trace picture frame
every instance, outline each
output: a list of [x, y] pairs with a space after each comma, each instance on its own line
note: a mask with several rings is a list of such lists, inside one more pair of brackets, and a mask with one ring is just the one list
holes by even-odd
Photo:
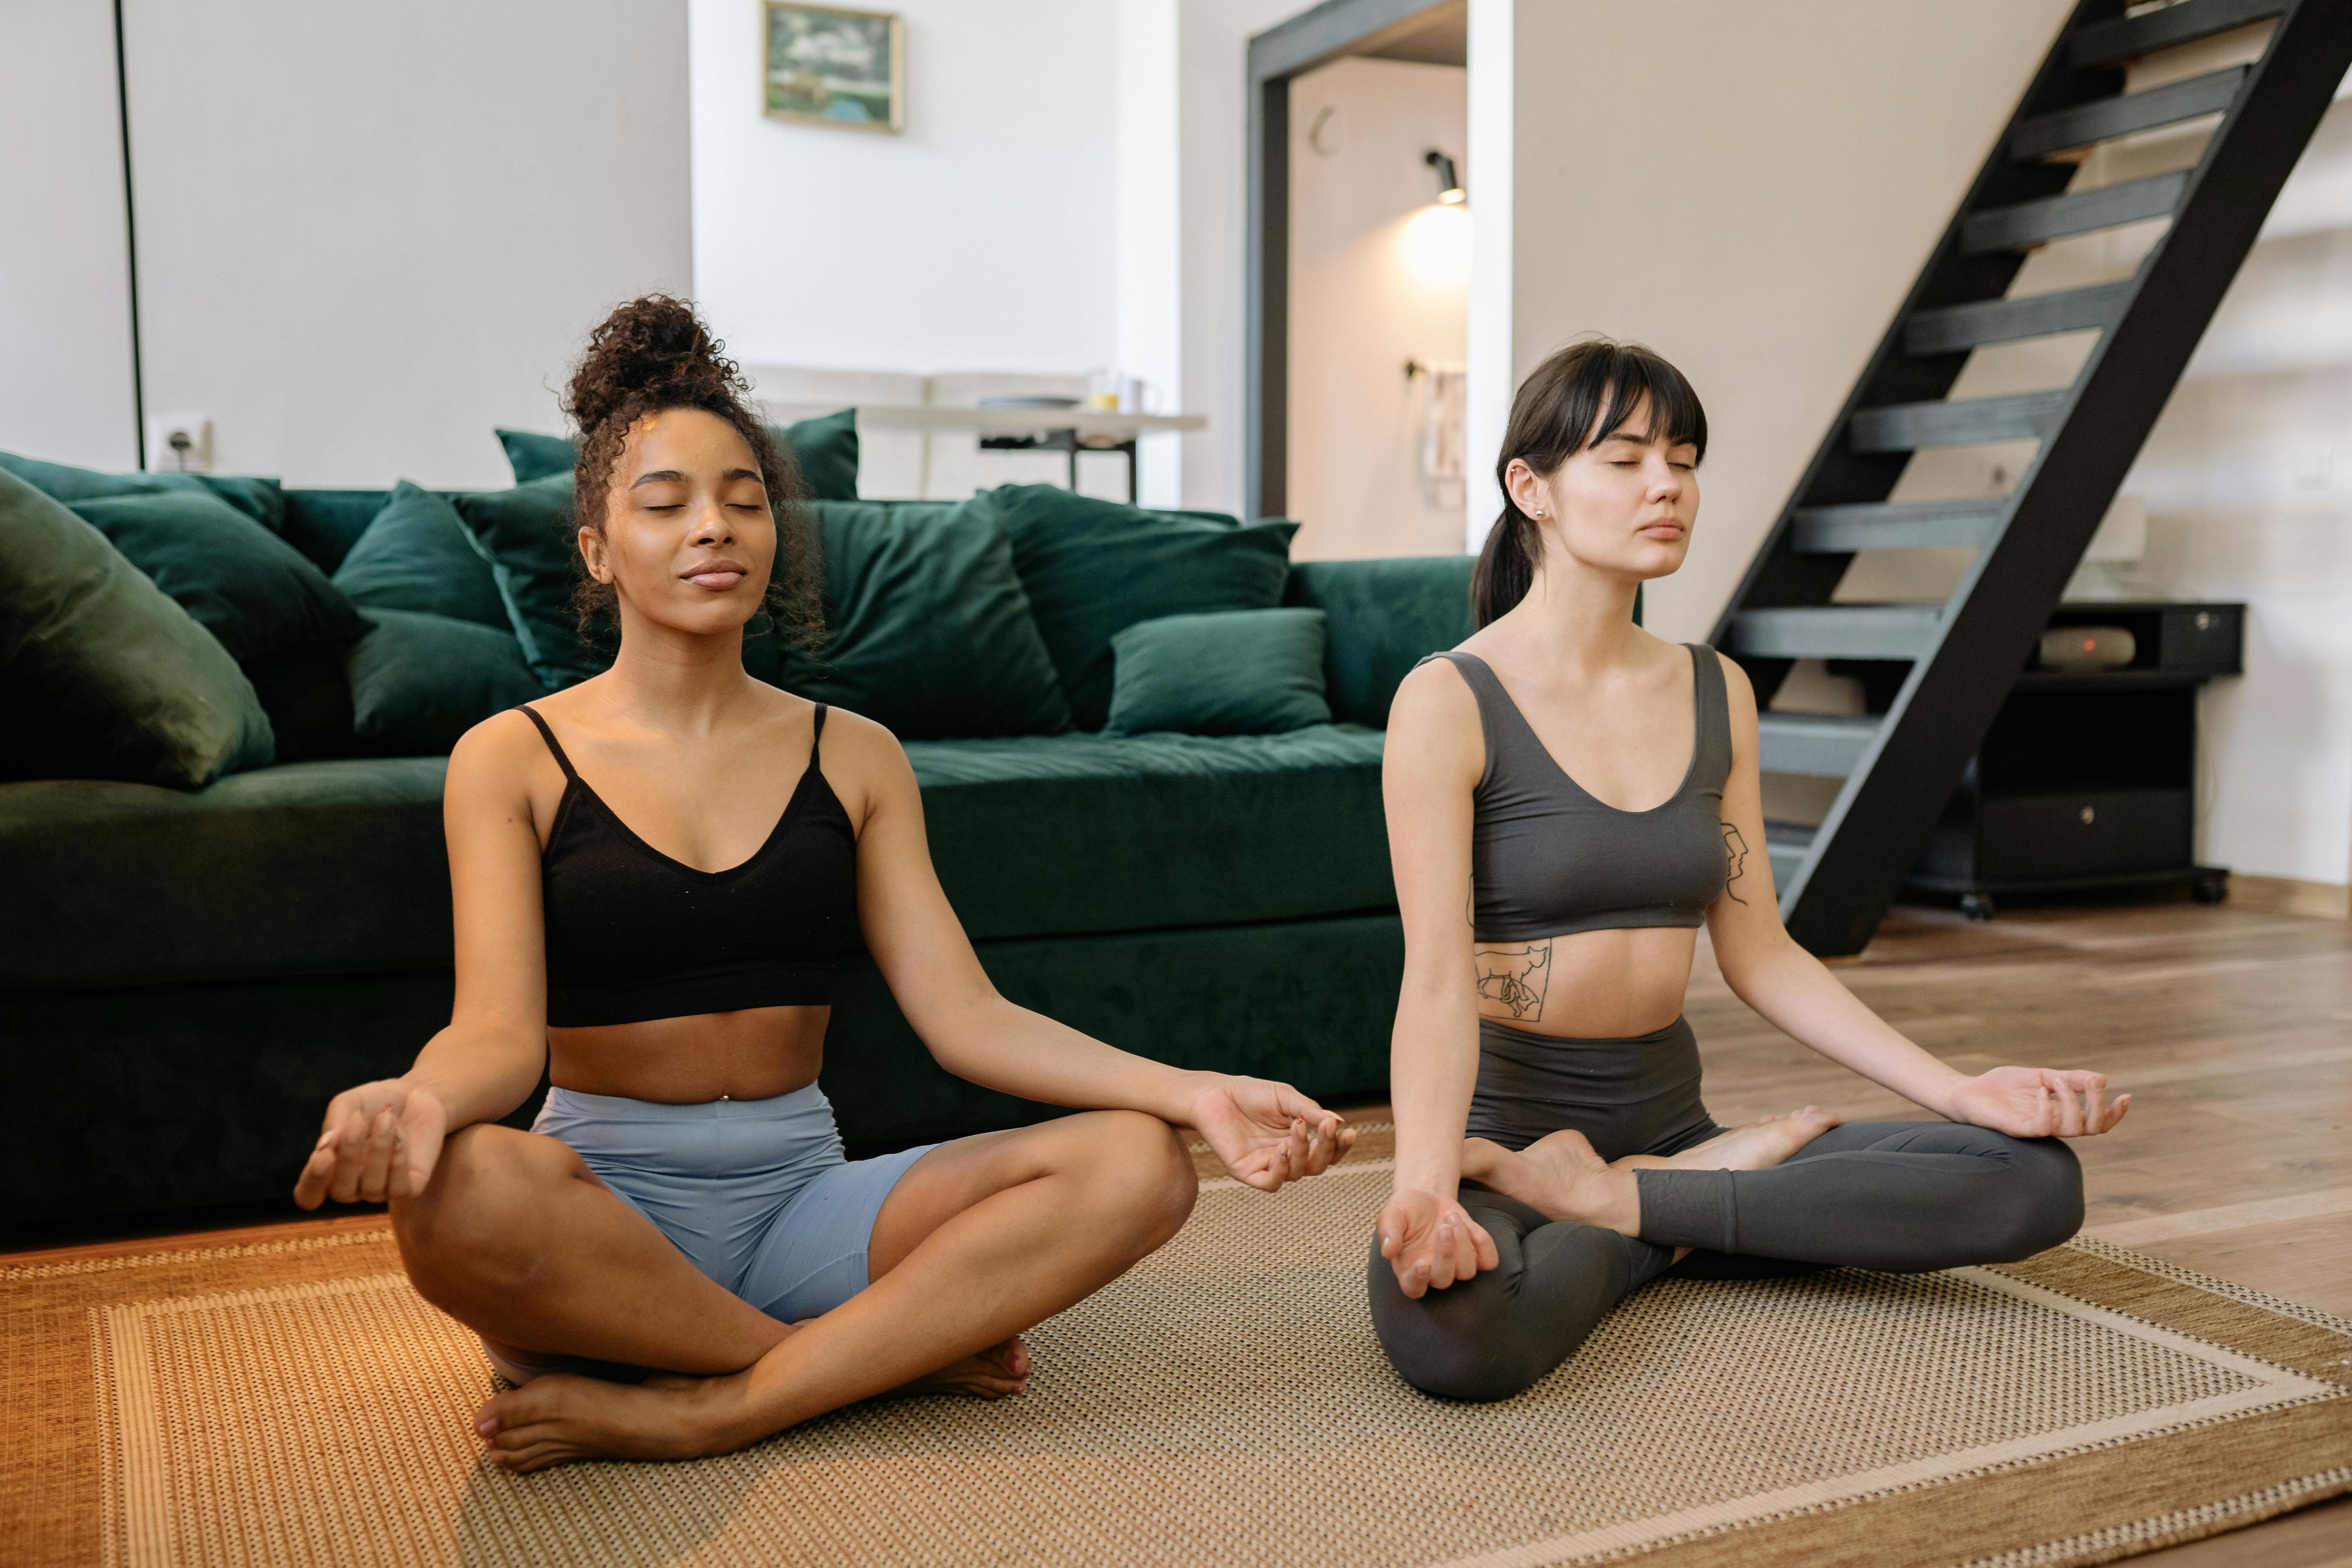
[[762, 111], [768, 119], [898, 134], [905, 121], [904, 25], [900, 15], [798, 3], [794, 0], [764, 0], [762, 14]]

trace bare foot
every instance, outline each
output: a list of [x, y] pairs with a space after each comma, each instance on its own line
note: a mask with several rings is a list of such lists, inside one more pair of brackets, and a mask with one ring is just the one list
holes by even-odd
[[951, 1394], [993, 1399], [1024, 1394], [1034, 1365], [1023, 1342], [1016, 1337], [903, 1385], [894, 1393], [907, 1394]]
[[558, 1464], [590, 1458], [679, 1459], [728, 1451], [748, 1439], [729, 1440], [719, 1409], [742, 1375], [705, 1379], [657, 1374], [635, 1386], [572, 1373], [551, 1373], [493, 1396], [478, 1410], [474, 1428], [488, 1446], [486, 1457], [494, 1467], [524, 1474]]
[[1839, 1124], [1840, 1117], [1817, 1106], [1811, 1105], [1783, 1116], [1769, 1116], [1734, 1129], [1654, 1164], [1668, 1168], [1729, 1170], [1759, 1170], [1781, 1163], [1815, 1139]]
[[1574, 1220], [1623, 1229], [1619, 1221], [1634, 1217], [1618, 1214], [1633, 1197], [1631, 1162], [1605, 1163], [1581, 1132], [1567, 1129], [1549, 1135], [1515, 1153], [1487, 1140], [1475, 1138], [1465, 1141], [1462, 1173], [1535, 1208], [1555, 1220]]

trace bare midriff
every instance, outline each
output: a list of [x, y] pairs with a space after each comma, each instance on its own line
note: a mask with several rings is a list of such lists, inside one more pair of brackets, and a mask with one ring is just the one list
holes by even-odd
[[818, 1079], [830, 1007], [822, 1005], [765, 1007], [596, 1026], [549, 1027], [551, 1083], [572, 1091], [674, 1104], [693, 1104], [722, 1100], [750, 1100], [773, 1098], [805, 1087]]
[[1475, 945], [1480, 1015], [1522, 1031], [1564, 1038], [1609, 1039], [1645, 1035], [1664, 1027], [1680, 1016], [1693, 964], [1697, 931], [1692, 928], [1653, 927], [1595, 931], [1524, 941], [1478, 941]]

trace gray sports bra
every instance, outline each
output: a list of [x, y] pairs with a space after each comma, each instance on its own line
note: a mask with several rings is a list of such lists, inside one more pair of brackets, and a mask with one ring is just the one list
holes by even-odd
[[1622, 811], [1592, 797], [1557, 764], [1489, 667], [1475, 655], [1456, 651], [1432, 655], [1453, 661], [1476, 698], [1485, 737], [1486, 763], [1474, 797], [1474, 932], [1477, 941], [1523, 941], [1605, 929], [1699, 926], [1705, 910], [1727, 885], [1727, 856], [1720, 798], [1732, 762], [1727, 702], [1719, 658], [1705, 645], [1690, 644], [1695, 679], [1696, 731], [1690, 764], [1679, 787], [1664, 804], [1644, 812]]

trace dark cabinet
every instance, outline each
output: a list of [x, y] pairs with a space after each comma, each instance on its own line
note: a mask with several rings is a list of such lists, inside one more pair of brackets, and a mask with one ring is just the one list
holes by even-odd
[[2196, 864], [2194, 851], [2198, 689], [2210, 677], [2239, 672], [2243, 608], [2236, 605], [2111, 604], [2063, 605], [2050, 625], [2121, 626], [2132, 632], [2137, 652], [2130, 667], [2080, 674], [2031, 668], [2021, 674], [1960, 783], [1908, 880], [1916, 889], [1961, 898], [1963, 910], [1979, 918], [1991, 914], [1995, 896], [2185, 881], [2201, 901], [2217, 901], [2226, 893], [2226, 870]]

